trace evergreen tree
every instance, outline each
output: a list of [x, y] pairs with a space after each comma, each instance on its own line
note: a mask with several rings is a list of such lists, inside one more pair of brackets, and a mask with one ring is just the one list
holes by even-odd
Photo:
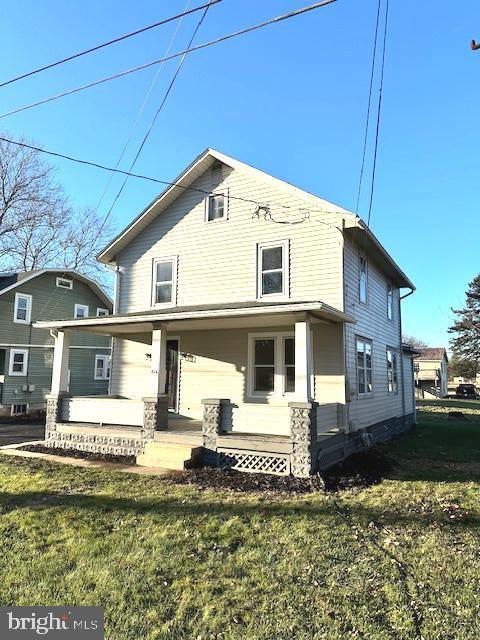
[[480, 275], [479, 273], [469, 285], [469, 289], [466, 293], [466, 305], [461, 309], [452, 309], [457, 318], [454, 323], [449, 329], [449, 333], [455, 334], [451, 341], [451, 345], [453, 350], [459, 359], [463, 359], [480, 366]]

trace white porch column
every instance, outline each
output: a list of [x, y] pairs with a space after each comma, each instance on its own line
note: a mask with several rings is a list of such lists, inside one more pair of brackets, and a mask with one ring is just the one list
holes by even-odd
[[68, 388], [69, 349], [70, 345], [70, 333], [67, 331], [58, 330], [55, 340], [52, 377], [52, 382], [51, 393], [55, 395], [67, 392]]
[[313, 370], [312, 363], [311, 336], [310, 323], [308, 317], [295, 322], [295, 396], [299, 401], [308, 402], [312, 401], [313, 397], [312, 382], [311, 384]]
[[152, 334], [151, 369], [151, 397], [163, 396], [165, 394], [166, 382], [166, 356], [167, 328], [165, 324], [154, 327]]

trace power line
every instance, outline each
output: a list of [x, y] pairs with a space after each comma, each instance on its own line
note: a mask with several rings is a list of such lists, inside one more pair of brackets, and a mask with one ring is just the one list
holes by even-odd
[[[169, 181], [142, 174], [135, 173], [123, 170], [98, 163], [78, 158], [57, 152], [51, 151], [23, 142], [13, 140], [0, 136], [0, 141], [22, 147], [54, 157], [70, 161], [79, 164], [93, 167], [99, 169], [132, 177], [148, 181], [168, 187], [177, 187], [186, 191], [191, 191], [205, 195], [211, 195], [213, 191], [209, 191], [195, 187], [182, 185], [177, 182]], [[293, 206], [271, 201], [270, 206], [274, 206], [284, 209], [305, 212], [330, 213], [338, 214], [340, 211], [330, 211], [317, 208]], [[261, 207], [269, 206], [265, 202], [261, 202], [256, 200], [234, 195], [229, 193], [229, 199], [241, 201]]]
[[362, 159], [361, 166], [355, 212], [358, 215], [365, 164], [370, 118], [371, 106], [373, 94], [373, 89], [374, 75], [376, 64], [376, 57], [378, 38], [381, 7], [381, 0], [378, 0], [375, 31], [370, 79], [368, 103], [366, 117]]
[[311, 11], [330, 4], [338, 0], [322, 0], [313, 4], [270, 19], [263, 22], [223, 36], [170, 55], [118, 73], [96, 81], [69, 90], [13, 110], [0, 115], [0, 119], [61, 98], [87, 89], [101, 84], [142, 70], [169, 60], [177, 58], [189, 53], [206, 48], [245, 34], [283, 21]]
[[385, 20], [383, 38], [383, 43], [381, 69], [379, 89], [379, 96], [377, 114], [375, 139], [371, 186], [369, 204], [367, 222], [367, 227], [370, 228], [371, 213], [372, 209], [375, 181], [376, 173], [377, 157], [379, 141], [379, 137], [381, 117], [381, 113], [383, 90], [383, 86], [385, 63], [386, 47], [388, 27], [389, 4], [389, 0], [386, 0]]
[[0, 88], [8, 85], [23, 79], [42, 72], [93, 52], [119, 42], [140, 34], [201, 10], [208, 6], [221, 2], [223, 0], [212, 0], [211, 2], [201, 5], [178, 14], [123, 35], [109, 41], [105, 42], [83, 51], [74, 54], [39, 68], [32, 70], [21, 75], [0, 83]]
[[[187, 54], [185, 53], [180, 60], [163, 98], [147, 130], [136, 154], [129, 168], [129, 172], [132, 171], [156, 122], [157, 118], [164, 106], [172, 89], [181, 69], [186, 58]], [[102, 231], [105, 225], [124, 189], [130, 176], [126, 175], [120, 188], [115, 197], [113, 202], [104, 219], [99, 229], [99, 233]], [[196, 26], [187, 46], [187, 50], [191, 46], [207, 14], [210, 7], [210, 3], [204, 10]]]

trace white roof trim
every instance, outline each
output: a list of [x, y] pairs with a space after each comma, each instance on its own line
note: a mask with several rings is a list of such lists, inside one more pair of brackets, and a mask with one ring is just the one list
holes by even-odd
[[[97, 295], [103, 300], [103, 302], [109, 305], [113, 308], [113, 302], [104, 289], [95, 281], [84, 275], [79, 273], [76, 271], [68, 269], [53, 269], [46, 268], [42, 269], [36, 270], [29, 275], [7, 287], [0, 290], [0, 296], [19, 287], [24, 284], [41, 275], [48, 273], [61, 274], [66, 277], [69, 276], [78, 279], [88, 285], [91, 289], [96, 290]], [[13, 271], [12, 275], [16, 275], [18, 273]]]

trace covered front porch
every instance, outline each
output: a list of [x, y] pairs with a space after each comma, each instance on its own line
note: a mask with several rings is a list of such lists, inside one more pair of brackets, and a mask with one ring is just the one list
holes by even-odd
[[[343, 322], [350, 321], [344, 314], [319, 302], [236, 305], [220, 308], [172, 309], [124, 315], [47, 323], [55, 332], [52, 392], [47, 401], [47, 439], [55, 446], [97, 450], [108, 453], [141, 456], [154, 446], [167, 448], [175, 444], [202, 448], [202, 462], [251, 470], [307, 475], [312, 472], [318, 442], [342, 433], [346, 427], [343, 334]], [[68, 356], [70, 335], [75, 331], [90, 331], [114, 338], [109, 396], [72, 397], [68, 393]]]

